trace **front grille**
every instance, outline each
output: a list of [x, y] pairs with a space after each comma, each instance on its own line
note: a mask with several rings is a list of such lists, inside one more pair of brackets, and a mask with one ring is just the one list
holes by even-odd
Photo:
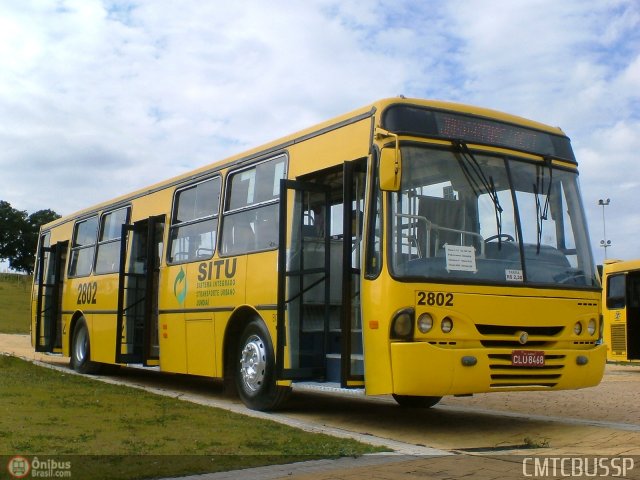
[[541, 367], [529, 367], [513, 366], [511, 363], [511, 354], [488, 354], [491, 377], [490, 388], [509, 388], [520, 387], [524, 388], [537, 387], [544, 387], [551, 388], [557, 385], [562, 375], [564, 366], [565, 355], [545, 355], [545, 365]]
[[529, 335], [544, 336], [555, 336], [561, 333], [565, 327], [561, 326], [513, 326], [495, 325], [477, 324], [476, 327], [479, 333], [483, 335], [515, 335], [521, 331], [526, 331]]
[[612, 351], [618, 354], [624, 354], [626, 351], [626, 324], [616, 324], [611, 326], [611, 343]]
[[[523, 346], [540, 348], [547, 347], [551, 347], [564, 330], [564, 326], [533, 326], [501, 325], [477, 324], [476, 329], [484, 337], [480, 339], [482, 346], [488, 348], [522, 348]], [[519, 335], [522, 331], [528, 333], [528, 340], [524, 345], [519, 342]]]

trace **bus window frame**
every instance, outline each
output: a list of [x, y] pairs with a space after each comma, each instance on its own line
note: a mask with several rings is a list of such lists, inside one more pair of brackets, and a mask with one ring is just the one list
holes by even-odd
[[93, 272], [95, 276], [119, 273], [120, 265], [120, 248], [117, 249], [118, 254], [115, 259], [116, 261], [116, 269], [109, 271], [98, 271], [98, 266], [99, 250], [101, 246], [103, 246], [115, 243], [121, 244], [121, 238], [122, 224], [120, 227], [120, 236], [101, 241], [104, 225], [104, 221], [107, 216], [121, 210], [126, 210], [126, 217], [125, 224], [129, 225], [131, 218], [132, 206], [128, 204], [102, 212], [99, 216], [98, 231], [97, 235], [96, 248], [94, 256], [93, 268]]
[[[278, 205], [280, 204], [279, 189], [277, 197], [270, 200], [255, 203], [232, 209], [227, 209], [232, 197], [233, 178], [236, 174], [240, 174], [245, 171], [254, 170], [257, 172], [258, 166], [270, 162], [276, 161], [281, 157], [284, 161], [284, 169], [281, 177], [278, 182], [278, 188], [282, 179], [288, 179], [289, 165], [289, 153], [284, 151], [247, 165], [228, 171], [225, 177], [224, 188], [224, 198], [221, 204], [221, 218], [219, 230], [218, 255], [221, 258], [225, 258], [243, 255], [277, 250], [279, 247], [279, 222], [280, 222]], [[276, 219], [278, 223], [274, 231], [276, 232], [276, 244], [265, 248], [257, 248], [239, 251], [225, 252], [224, 244], [225, 240], [224, 235], [225, 223], [228, 218], [238, 214], [264, 208], [271, 206], [275, 206]]]
[[[379, 277], [382, 271], [382, 266], [385, 260], [385, 227], [384, 203], [385, 193], [380, 189], [379, 180], [379, 163], [380, 153], [377, 147], [373, 149], [371, 157], [369, 161], [368, 184], [366, 207], [364, 214], [366, 221], [363, 236], [365, 240], [364, 263], [364, 278], [370, 280], [374, 280]], [[378, 249], [375, 248], [376, 230], [376, 220], [379, 221], [379, 240], [380, 244]], [[372, 264], [377, 261], [377, 265]]]
[[[169, 225], [165, 256], [167, 265], [177, 265], [210, 260], [216, 254], [220, 240], [220, 212], [224, 181], [223, 176], [219, 170], [213, 174], [204, 178], [199, 179], [191, 183], [185, 184], [175, 189], [172, 197], [170, 222]], [[208, 221], [211, 220], [218, 221], [213, 238], [215, 243], [210, 255], [182, 260], [172, 260], [172, 249], [173, 241], [178, 239], [173, 237], [173, 231], [178, 228], [187, 227]], [[218, 191], [218, 204], [216, 208], [212, 210], [213, 214], [202, 217], [195, 218], [185, 222], [175, 223], [178, 204], [177, 200], [179, 195], [183, 192], [195, 188], [199, 185], [216, 179], [220, 180]]]
[[[97, 212], [89, 216], [78, 219], [74, 222], [73, 230], [70, 247], [67, 274], [68, 278], [82, 278], [91, 276], [94, 272], [93, 265], [94, 267], [96, 253], [96, 249], [100, 224], [100, 214]], [[71, 273], [71, 269], [74, 264], [74, 254], [83, 250], [90, 249], [88, 248], [93, 248], [93, 253], [91, 258], [89, 272], [80, 274]], [[84, 245], [76, 246], [76, 243], [79, 227], [83, 223], [85, 223], [93, 219], [96, 219], [96, 228], [93, 243]], [[76, 272], [77, 270], [77, 260], [76, 262]]]

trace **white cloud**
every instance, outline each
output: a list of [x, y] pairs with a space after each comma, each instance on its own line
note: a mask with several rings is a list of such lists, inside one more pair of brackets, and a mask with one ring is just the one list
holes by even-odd
[[598, 241], [602, 215], [593, 200], [610, 195], [612, 253], [627, 258], [640, 255], [630, 238], [638, 237], [640, 218], [634, 210], [634, 158], [640, 136], [640, 4], [634, 0], [599, 2], [592, 0], [509, 0], [397, 1], [392, 7], [382, 1], [348, 0], [202, 2], [194, 0], [171, 2], [113, 0], [9, 1], [0, 5], [0, 158], [0, 198], [28, 211], [49, 207], [63, 214], [216, 160], [386, 96], [404, 95], [460, 101], [499, 109], [563, 127], [572, 138], [582, 168], [581, 181], [593, 238]]

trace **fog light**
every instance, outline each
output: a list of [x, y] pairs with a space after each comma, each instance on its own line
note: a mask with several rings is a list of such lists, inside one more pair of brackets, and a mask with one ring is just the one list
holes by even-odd
[[453, 328], [453, 321], [448, 317], [446, 317], [442, 320], [441, 325], [441, 329], [443, 333], [450, 333]]
[[596, 320], [594, 319], [590, 319], [588, 325], [588, 332], [590, 336], [593, 336], [595, 334], [596, 330]]
[[392, 338], [401, 339], [410, 339], [413, 333], [414, 312], [410, 309], [405, 309], [398, 312], [393, 318], [391, 330]]
[[424, 334], [429, 332], [432, 329], [433, 325], [433, 319], [430, 314], [426, 313], [422, 313], [418, 319], [417, 325], [420, 332]]
[[580, 335], [582, 332], [582, 325], [580, 322], [576, 322], [576, 323], [574, 326], [574, 332], [576, 335]]

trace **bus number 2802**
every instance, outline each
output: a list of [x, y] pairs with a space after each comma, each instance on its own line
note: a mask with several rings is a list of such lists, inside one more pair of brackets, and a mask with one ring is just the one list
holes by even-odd
[[97, 282], [89, 282], [87, 283], [83, 283], [78, 285], [78, 293], [77, 304], [96, 304]]
[[454, 307], [454, 296], [452, 293], [434, 292], [430, 292], [418, 291], [417, 294], [418, 299], [417, 301], [417, 305], [426, 306], [424, 305], [441, 307], [443, 306], [450, 307]]

